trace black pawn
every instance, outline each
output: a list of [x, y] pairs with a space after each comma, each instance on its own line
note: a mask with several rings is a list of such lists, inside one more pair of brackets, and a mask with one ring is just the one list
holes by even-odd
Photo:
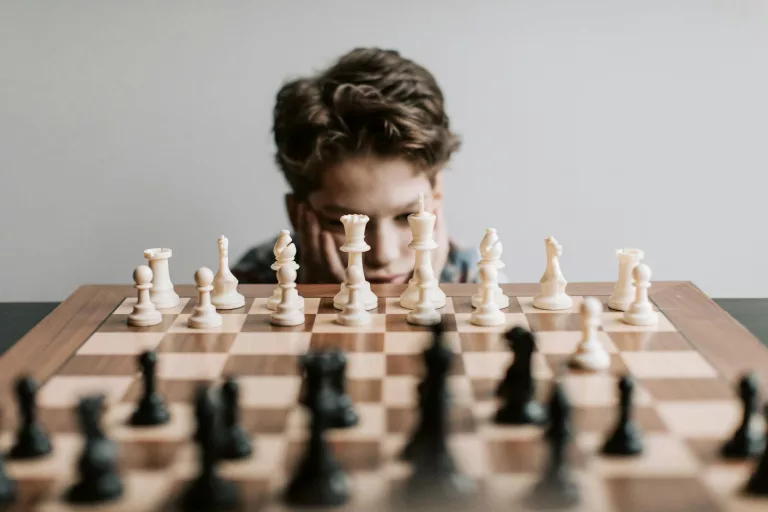
[[294, 507], [328, 507], [344, 505], [348, 500], [350, 493], [347, 477], [338, 464], [325, 438], [325, 433], [334, 423], [338, 410], [338, 395], [330, 382], [333, 369], [332, 361], [325, 357], [311, 357], [303, 360], [308, 377], [312, 379], [313, 386], [308, 387], [303, 402], [310, 414], [310, 435], [306, 450], [294, 474], [285, 490], [284, 497], [285, 502]]
[[334, 350], [330, 355], [334, 365], [334, 369], [332, 377], [332, 385], [338, 396], [338, 411], [336, 419], [332, 426], [336, 428], [348, 428], [357, 425], [359, 421], [359, 417], [354, 408], [353, 402], [346, 392], [346, 377], [347, 357], [341, 350]]
[[224, 440], [222, 453], [222, 457], [227, 460], [242, 459], [248, 457], [252, 454], [252, 447], [248, 436], [239, 421], [239, 387], [233, 378], [227, 378], [221, 389], [221, 393], [224, 422]]
[[532, 356], [535, 349], [535, 342], [533, 333], [517, 325], [504, 334], [514, 355], [513, 361], [507, 371], [503, 380], [499, 383], [496, 394], [503, 402], [495, 416], [495, 423], [508, 425], [543, 424], [546, 420], [546, 412], [540, 403], [534, 399], [535, 389], [535, 384], [532, 374]]
[[721, 452], [724, 458], [731, 459], [745, 459], [760, 453], [764, 445], [764, 436], [757, 433], [750, 427], [751, 420], [758, 410], [758, 385], [757, 376], [753, 373], [748, 373], [741, 378], [738, 385], [738, 392], [743, 408], [743, 414], [741, 423], [732, 436], [723, 446]]
[[548, 464], [541, 479], [535, 486], [530, 496], [528, 505], [534, 509], [566, 509], [577, 505], [580, 501], [580, 490], [573, 477], [566, 459], [567, 449], [572, 436], [570, 420], [570, 405], [560, 382], [554, 383], [549, 403], [548, 417], [550, 422], [545, 434], [545, 438], [550, 448]]
[[85, 439], [84, 447], [78, 462], [78, 473], [79, 479], [67, 492], [65, 497], [68, 502], [76, 504], [93, 504], [109, 502], [120, 498], [123, 494], [123, 484], [117, 469], [117, 446], [112, 440], [107, 438], [103, 432], [100, 424], [104, 406], [104, 395], [97, 395], [81, 399], [77, 408], [77, 413], [81, 431]]
[[17, 492], [17, 484], [7, 473], [5, 462], [1, 456], [0, 458], [0, 505], [5, 505], [13, 502], [16, 500]]
[[642, 438], [639, 428], [631, 418], [632, 402], [632, 398], [634, 386], [632, 379], [626, 375], [621, 377], [618, 385], [620, 398], [619, 403], [620, 414], [616, 427], [605, 443], [602, 449], [602, 453], [608, 455], [636, 455], [641, 454], [644, 450]]
[[130, 424], [134, 426], [155, 426], [164, 424], [170, 422], [170, 414], [156, 388], [156, 371], [157, 357], [155, 352], [151, 351], [145, 351], [138, 358], [138, 364], [141, 371], [143, 383], [143, 394], [137, 406], [130, 419]]
[[181, 497], [181, 505], [183, 510], [191, 512], [201, 512], [231, 510], [235, 509], [240, 503], [240, 491], [234, 483], [224, 479], [217, 472], [218, 464], [221, 459], [222, 448], [224, 435], [220, 408], [215, 404], [207, 387], [199, 386], [196, 391], [195, 402], [195, 415], [198, 426], [197, 442], [199, 451], [200, 470], [197, 477], [188, 484]]
[[[764, 443], [762, 453], [754, 471], [746, 484], [745, 493], [756, 496], [768, 496], [768, 443]], [[764, 430], [768, 431], [768, 404], [766, 404], [763, 411], [766, 427]]]
[[52, 452], [52, 445], [47, 432], [37, 419], [36, 396], [38, 389], [37, 381], [28, 376], [19, 378], [16, 382], [15, 389], [20, 419], [20, 423], [15, 442], [9, 453], [10, 459], [31, 459], [45, 456]]

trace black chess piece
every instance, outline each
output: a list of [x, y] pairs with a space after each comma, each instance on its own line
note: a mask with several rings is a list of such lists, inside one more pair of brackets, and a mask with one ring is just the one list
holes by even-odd
[[352, 401], [350, 397], [346, 392], [346, 376], [347, 358], [343, 351], [339, 350], [335, 350], [329, 353], [334, 365], [332, 377], [332, 384], [338, 396], [338, 410], [335, 421], [333, 423], [333, 427], [338, 428], [348, 428], [358, 424], [359, 418]]
[[425, 377], [419, 387], [419, 414], [418, 423], [402, 454], [402, 458], [409, 461], [412, 467], [412, 473], [405, 485], [403, 497], [408, 504], [408, 508], [421, 509], [427, 505], [437, 506], [444, 510], [451, 505], [461, 507], [471, 498], [475, 488], [472, 482], [458, 472], [455, 462], [448, 446], [450, 395], [447, 385], [447, 377], [455, 354], [443, 343], [442, 328], [433, 329], [433, 343], [424, 351]]
[[739, 380], [738, 387], [739, 396], [742, 403], [743, 411], [742, 421], [729, 440], [722, 446], [721, 453], [725, 459], [744, 459], [749, 458], [760, 453], [765, 444], [765, 438], [751, 428], [751, 420], [758, 410], [758, 381], [755, 373], [747, 373]]
[[566, 509], [578, 505], [581, 499], [581, 494], [578, 486], [571, 473], [566, 454], [572, 435], [572, 430], [570, 422], [570, 405], [561, 383], [556, 381], [553, 386], [548, 409], [549, 425], [545, 433], [545, 437], [550, 449], [548, 464], [541, 479], [534, 487], [528, 498], [528, 506], [534, 509]]
[[542, 424], [546, 422], [546, 412], [543, 406], [534, 398], [535, 392], [535, 384], [532, 374], [532, 356], [535, 349], [535, 341], [533, 333], [521, 327], [517, 326], [504, 333], [510, 348], [514, 352], [514, 357], [503, 379], [498, 385], [496, 394], [503, 402], [501, 406], [497, 411], [494, 419], [496, 423], [505, 425]]
[[195, 398], [195, 415], [198, 426], [196, 440], [199, 451], [200, 470], [196, 478], [188, 484], [181, 497], [181, 506], [183, 510], [190, 512], [199, 512], [233, 510], [240, 504], [241, 500], [239, 489], [233, 482], [223, 479], [218, 473], [218, 464], [221, 459], [224, 434], [220, 407], [214, 402], [209, 389], [202, 385], [197, 388]]
[[237, 383], [232, 377], [226, 379], [221, 388], [221, 395], [223, 412], [224, 434], [224, 440], [222, 452], [222, 457], [227, 460], [242, 459], [248, 457], [252, 454], [253, 449], [249, 438], [239, 421], [239, 387]]
[[[757, 462], [756, 466], [745, 487], [745, 492], [750, 495], [757, 496], [768, 496], [768, 443], [764, 443], [761, 456]], [[764, 429], [765, 434], [768, 438], [768, 403], [763, 407], [763, 412], [766, 427]]]
[[302, 402], [310, 414], [310, 434], [306, 450], [284, 493], [284, 502], [295, 507], [327, 507], [344, 505], [348, 500], [350, 493], [347, 477], [338, 464], [325, 438], [325, 432], [337, 421], [338, 407], [338, 394], [331, 382], [334, 361], [322, 355], [318, 357], [303, 357], [303, 365], [312, 384], [308, 386]]
[[16, 382], [15, 389], [18, 407], [20, 422], [15, 441], [9, 453], [9, 459], [32, 459], [46, 456], [52, 452], [52, 444], [48, 434], [37, 418], [36, 396], [38, 389], [38, 383], [30, 376], [22, 376]]
[[6, 505], [12, 503], [16, 500], [18, 487], [16, 481], [8, 475], [6, 467], [5, 461], [0, 455], [0, 505]]
[[137, 407], [130, 418], [130, 424], [134, 426], [155, 426], [165, 424], [170, 421], [170, 414], [162, 398], [156, 389], [156, 372], [157, 356], [155, 352], [151, 351], [144, 351], [138, 358], [138, 364], [141, 371], [143, 382], [143, 394], [139, 401]]
[[626, 375], [620, 378], [618, 385], [620, 397], [619, 402], [619, 418], [616, 426], [613, 431], [604, 444], [602, 449], [602, 453], [608, 455], [621, 455], [626, 456], [643, 454], [644, 446], [640, 430], [631, 417], [632, 403], [634, 384], [630, 376]]
[[104, 434], [100, 424], [104, 406], [104, 395], [95, 395], [80, 399], [77, 409], [77, 414], [81, 431], [85, 439], [83, 450], [78, 462], [78, 472], [79, 480], [68, 489], [65, 497], [66, 501], [75, 504], [92, 504], [109, 502], [120, 498], [123, 494], [123, 484], [118, 471], [117, 445]]

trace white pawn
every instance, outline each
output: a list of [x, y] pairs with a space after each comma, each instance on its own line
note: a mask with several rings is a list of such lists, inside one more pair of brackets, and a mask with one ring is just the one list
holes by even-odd
[[650, 268], [645, 264], [638, 264], [632, 271], [635, 289], [635, 296], [634, 300], [624, 314], [622, 320], [628, 324], [638, 326], [649, 326], [658, 323], [658, 313], [654, 311], [653, 307], [649, 299], [648, 290], [650, 286], [651, 272]]
[[342, 325], [351, 326], [361, 326], [370, 324], [372, 321], [372, 316], [366, 309], [364, 301], [365, 281], [364, 274], [360, 266], [354, 265], [347, 268], [346, 277], [346, 283], [347, 299], [343, 306], [342, 311], [337, 314], [337, 322]]
[[582, 337], [575, 351], [571, 356], [569, 362], [570, 366], [581, 369], [592, 371], [601, 371], [607, 369], [610, 365], [610, 357], [607, 351], [598, 338], [598, 331], [601, 321], [602, 305], [600, 301], [593, 297], [586, 297], [581, 305], [580, 310], [582, 326]]
[[284, 265], [277, 271], [278, 282], [281, 289], [281, 300], [278, 304], [275, 311], [270, 314], [270, 321], [273, 325], [282, 326], [295, 326], [305, 323], [305, 316], [300, 306], [300, 297], [296, 288], [297, 271], [294, 265]]
[[559, 263], [559, 258], [562, 253], [562, 246], [551, 236], [545, 239], [545, 243], [547, 259], [547, 264], [545, 272], [540, 280], [540, 293], [533, 300], [533, 306], [539, 309], [548, 310], [562, 310], [572, 308], [572, 299], [567, 295], [565, 291], [567, 283], [562, 273]]
[[428, 326], [438, 324], [442, 320], [442, 316], [436, 308], [434, 302], [430, 299], [432, 288], [434, 281], [434, 276], [430, 265], [422, 265], [416, 269], [415, 276], [417, 280], [418, 292], [418, 298], [414, 308], [407, 315], [406, 319], [408, 323], [416, 325]]
[[133, 275], [133, 279], [135, 283], [135, 287], [138, 291], [138, 298], [131, 314], [129, 314], [127, 319], [128, 325], [139, 327], [145, 327], [160, 324], [162, 321], [162, 314], [157, 310], [155, 305], [150, 298], [150, 291], [152, 287], [153, 272], [147, 265], [141, 265], [134, 270]]
[[239, 308], [245, 305], [245, 297], [236, 290], [239, 283], [237, 279], [232, 273], [229, 267], [228, 250], [228, 239], [223, 235], [218, 238], [219, 262], [219, 269], [214, 279], [214, 287], [211, 299], [212, 304], [219, 310], [230, 310]]
[[213, 288], [212, 284], [214, 279], [214, 274], [208, 267], [202, 267], [195, 272], [195, 278], [198, 294], [198, 304], [194, 309], [193, 313], [188, 320], [188, 327], [194, 329], [205, 329], [218, 327], [222, 325], [222, 316], [217, 312], [215, 307], [211, 302], [211, 292]]
[[[502, 245], [494, 228], [486, 228], [486, 234], [481, 242], [480, 249], [481, 259], [478, 263], [478, 269], [482, 266], [487, 264], [494, 265], [497, 269], [501, 269], [505, 266], [501, 260], [502, 250]], [[496, 296], [495, 299], [500, 309], [505, 309], [509, 307], [509, 297], [505, 295], [502, 289], [497, 283], [495, 292]], [[471, 303], [473, 307], [477, 307], [482, 301], [483, 291], [481, 286], [475, 294], [471, 297]]]
[[480, 326], [488, 327], [502, 325], [505, 323], [506, 317], [496, 302], [497, 270], [495, 266], [491, 265], [485, 265], [480, 268], [479, 273], [480, 280], [482, 284], [483, 297], [482, 302], [472, 313], [470, 317], [470, 323]]
[[[290, 236], [290, 231], [283, 229], [280, 233], [273, 248], [273, 253], [275, 257], [275, 262], [271, 265], [271, 269], [277, 272], [281, 266], [295, 257], [296, 251], [294, 246], [292, 253], [287, 253], [283, 254], [285, 249], [292, 244], [292, 240]], [[271, 310], [275, 310], [281, 298], [281, 290], [279, 286], [276, 286], [271, 297], [267, 301], [267, 307]]]

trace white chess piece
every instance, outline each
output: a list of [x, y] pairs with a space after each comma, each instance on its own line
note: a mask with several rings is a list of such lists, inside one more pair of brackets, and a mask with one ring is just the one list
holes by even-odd
[[214, 279], [214, 274], [208, 267], [202, 267], [195, 272], [195, 278], [198, 294], [198, 303], [188, 321], [188, 327], [194, 329], [205, 329], [218, 327], [222, 325], [222, 316], [216, 310], [211, 301], [211, 292], [213, 288], [212, 284]]
[[367, 310], [363, 301], [364, 283], [364, 274], [361, 266], [355, 265], [347, 268], [346, 273], [346, 283], [347, 299], [341, 312], [337, 313], [337, 322], [342, 325], [351, 326], [361, 326], [370, 324], [372, 320], [372, 316]]
[[[409, 247], [415, 251], [415, 264], [414, 269], [427, 265], [432, 266], [431, 253], [438, 247], [433, 237], [436, 220], [436, 215], [425, 210], [424, 194], [422, 192], [419, 197], [419, 212], [408, 215], [408, 221], [413, 237]], [[415, 272], [413, 276], [409, 281], [407, 289], [401, 294], [399, 304], [406, 309], [413, 309], [418, 300], [419, 290], [419, 282]], [[445, 307], [447, 300], [445, 293], [440, 289], [439, 281], [432, 270], [433, 283], [430, 287], [430, 299], [437, 309]]]
[[[282, 300], [282, 295], [283, 291], [279, 283], [279, 271], [282, 267], [289, 266], [296, 272], [300, 267], [295, 261], [296, 253], [296, 247], [294, 243], [290, 243], [280, 250], [278, 258], [273, 267], [277, 266], [278, 284], [272, 296], [267, 300], [267, 307], [272, 310], [276, 310], [278, 305]], [[305, 304], [303, 297], [297, 293], [292, 295], [292, 299], [295, 303], [294, 307], [298, 309], [303, 309]]]
[[633, 279], [632, 274], [634, 269], [644, 257], [644, 253], [642, 250], [633, 248], [623, 248], [616, 250], [616, 255], [619, 262], [619, 273], [618, 278], [608, 302], [608, 307], [614, 310], [621, 311], [626, 311], [629, 306], [634, 299], [636, 291], [633, 285]]
[[281, 289], [281, 301], [277, 306], [275, 311], [270, 314], [270, 321], [273, 325], [282, 326], [294, 326], [299, 325], [305, 322], [305, 316], [302, 309], [298, 305], [300, 304], [298, 292], [296, 286], [297, 273], [294, 265], [283, 265], [277, 272], [278, 282]]
[[[293, 242], [290, 236], [290, 230], [281, 230], [273, 248], [273, 253], [275, 257], [275, 262], [271, 265], [271, 269], [277, 272], [281, 266], [295, 257], [295, 248], [293, 252], [293, 257], [289, 258], [289, 254], [282, 255], [283, 251]], [[275, 310], [281, 298], [281, 288], [277, 286], [273, 289], [273, 294], [267, 299], [267, 307], [271, 310]]]
[[228, 251], [228, 239], [223, 235], [218, 238], [219, 262], [219, 269], [214, 279], [214, 287], [211, 298], [212, 304], [219, 310], [230, 310], [240, 308], [245, 305], [245, 299], [243, 295], [238, 292], [237, 288], [239, 283], [236, 277], [233, 275], [229, 266]]
[[180, 302], [179, 295], [175, 292], [173, 284], [171, 280], [169, 268], [169, 260], [172, 255], [172, 250], [165, 248], [152, 248], [144, 251], [144, 257], [148, 260], [148, 264], [153, 273], [152, 288], [151, 287], [150, 297], [157, 309], [168, 309], [177, 306]]
[[429, 299], [430, 291], [434, 278], [431, 266], [427, 265], [423, 265], [416, 269], [416, 274], [419, 284], [419, 296], [414, 308], [406, 315], [406, 321], [411, 324], [424, 326], [428, 326], [440, 323], [442, 316]]
[[162, 314], [157, 310], [155, 305], [151, 302], [150, 293], [152, 286], [151, 282], [153, 277], [152, 271], [149, 266], [141, 265], [134, 270], [133, 277], [137, 291], [137, 302], [132, 311], [128, 316], [127, 321], [128, 325], [139, 327], [145, 327], [160, 324], [162, 321]]
[[[495, 265], [496, 269], [501, 269], [505, 267], [504, 263], [500, 260], [503, 249], [495, 228], [487, 228], [486, 233], [480, 245], [480, 250], [481, 258], [478, 264], [478, 269], [482, 266], [488, 264]], [[501, 310], [509, 307], [509, 297], [505, 295], [502, 289], [497, 282], [495, 294], [496, 294], [495, 300]], [[472, 297], [471, 302], [472, 306], [476, 308], [482, 302], [483, 290], [480, 286], [477, 292]]]
[[[364, 239], [366, 225], [370, 221], [367, 215], [349, 214], [340, 218], [345, 230], [345, 243], [338, 249], [349, 254], [347, 268], [358, 267], [363, 270], [363, 253], [371, 249]], [[366, 281], [363, 272], [363, 278], [358, 293], [362, 299], [365, 310], [371, 310], [378, 308], [378, 298], [371, 290], [370, 283]], [[349, 294], [347, 288], [347, 277], [341, 284], [340, 291], [335, 295], [333, 304], [336, 309], [342, 310], [349, 299]]]
[[603, 310], [601, 302], [597, 299], [593, 297], [586, 297], [582, 303], [580, 308], [582, 331], [582, 337], [576, 349], [570, 358], [569, 362], [570, 366], [581, 369], [592, 371], [601, 371], [607, 369], [610, 365], [610, 357], [607, 351], [598, 338], [598, 331], [601, 321], [601, 315]]
[[562, 246], [551, 236], [545, 239], [545, 243], [547, 259], [547, 267], [540, 281], [540, 293], [533, 300], [533, 306], [539, 309], [548, 310], [560, 310], [569, 309], [573, 303], [572, 298], [567, 295], [565, 291], [567, 283], [562, 273], [559, 262], [559, 258], [562, 253]]
[[500, 309], [495, 300], [496, 296], [495, 292], [497, 284], [497, 269], [492, 265], [485, 265], [479, 269], [479, 275], [483, 291], [483, 300], [474, 311], [470, 314], [470, 323], [480, 326], [489, 327], [501, 325], [505, 324], [506, 316]]
[[658, 323], [658, 314], [653, 308], [648, 295], [648, 288], [650, 287], [651, 271], [647, 265], [640, 263], [632, 271], [636, 291], [634, 300], [624, 314], [622, 320], [628, 324], [638, 326], [649, 326]]

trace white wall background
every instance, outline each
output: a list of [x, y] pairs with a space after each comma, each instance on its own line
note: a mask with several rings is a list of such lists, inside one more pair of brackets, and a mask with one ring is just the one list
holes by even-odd
[[452, 120], [466, 141], [447, 180], [448, 218], [455, 237], [476, 245], [488, 225], [500, 229], [509, 276], [515, 281], [537, 281], [544, 267], [544, 238], [552, 233], [564, 245], [563, 268], [569, 281], [613, 280], [617, 271], [613, 250], [626, 245], [644, 248], [655, 279], [693, 281], [712, 297], [768, 296], [766, 204], [768, 161], [768, 3], [760, 0], [547, 0], [466, 2], [389, 0], [385, 1], [68, 1], [2, 0], [0, 14], [0, 301], [61, 300], [83, 283], [128, 283], [145, 247], [173, 247], [172, 274], [176, 283], [189, 283], [199, 265], [216, 266], [216, 236], [226, 233], [234, 256], [288, 225], [281, 198], [286, 185], [271, 160], [270, 117], [274, 94], [284, 78], [318, 69], [352, 47], [371, 45], [395, 48], [431, 68], [444, 87]]

